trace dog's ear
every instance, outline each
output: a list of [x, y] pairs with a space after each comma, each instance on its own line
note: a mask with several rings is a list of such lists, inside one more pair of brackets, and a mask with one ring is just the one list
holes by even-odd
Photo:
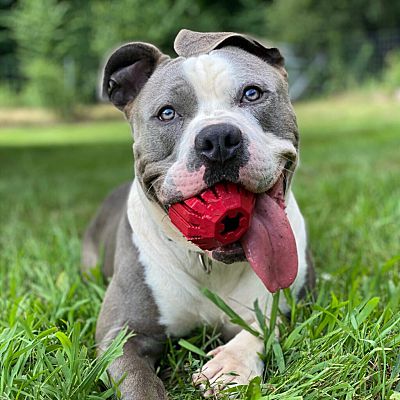
[[135, 99], [138, 94], [161, 61], [167, 58], [161, 51], [154, 46], [146, 43], [135, 42], [123, 45], [113, 52], [106, 63], [104, 70], [102, 84], [102, 96], [109, 99], [118, 109], [123, 110], [128, 103]]
[[257, 56], [276, 68], [287, 78], [287, 74], [284, 65], [284, 59], [280, 52], [277, 48], [267, 48], [255, 40], [245, 35], [229, 32], [209, 32], [211, 33], [196, 32], [184, 29], [178, 33], [174, 43], [174, 48], [177, 54], [184, 57], [189, 57], [209, 53], [210, 51], [229, 46], [237, 47]]

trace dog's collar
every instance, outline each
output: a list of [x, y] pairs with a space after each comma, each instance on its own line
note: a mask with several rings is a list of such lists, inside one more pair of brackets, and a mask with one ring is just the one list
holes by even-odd
[[203, 253], [199, 253], [198, 255], [199, 261], [202, 267], [206, 274], [210, 274], [212, 270], [212, 262], [207, 256], [206, 260]]

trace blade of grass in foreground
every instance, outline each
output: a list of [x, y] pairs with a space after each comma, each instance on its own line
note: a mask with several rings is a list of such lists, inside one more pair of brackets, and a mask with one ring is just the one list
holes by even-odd
[[206, 353], [198, 347], [191, 343], [183, 339], [180, 339], [178, 343], [180, 346], [202, 357], [208, 357]]
[[258, 337], [260, 336], [260, 333], [254, 329], [235, 312], [223, 299], [213, 292], [206, 288], [202, 288], [202, 293], [210, 300], [219, 308], [230, 318], [230, 322], [239, 326], [255, 336]]

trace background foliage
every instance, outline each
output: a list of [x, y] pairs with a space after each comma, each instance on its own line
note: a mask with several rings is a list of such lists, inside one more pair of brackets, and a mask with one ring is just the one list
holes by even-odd
[[398, 82], [399, 60], [393, 56], [387, 61], [387, 54], [400, 45], [400, 3], [389, 0], [374, 2], [367, 0], [339, 0], [334, 2], [313, 0], [223, 0], [216, 2], [209, 0], [155, 0], [150, 2], [146, 0], [89, 0], [84, 2], [76, 0], [0, 0], [0, 105], [40, 105], [54, 108], [65, 117], [72, 116], [77, 103], [90, 103], [96, 100], [100, 66], [111, 49], [123, 42], [135, 40], [149, 41], [161, 47], [164, 51], [172, 54], [173, 39], [181, 27], [204, 31], [229, 30], [250, 33], [262, 39], [268, 39], [278, 43], [284, 50], [292, 82], [292, 94], [294, 98], [312, 94], [321, 94], [348, 88], [381, 74], [386, 62], [396, 71], [388, 74], [386, 82], [393, 85], [393, 78]]

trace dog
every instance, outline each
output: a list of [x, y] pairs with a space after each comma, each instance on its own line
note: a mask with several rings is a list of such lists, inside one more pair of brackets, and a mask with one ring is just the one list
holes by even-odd
[[[102, 86], [103, 93], [125, 116], [132, 128], [135, 177], [132, 182], [116, 189], [105, 201], [85, 233], [82, 254], [83, 271], [88, 274], [98, 263], [103, 252], [103, 273], [110, 279], [97, 324], [96, 339], [100, 351], [104, 351], [119, 332], [127, 326], [134, 334], [124, 346], [123, 355], [110, 365], [108, 372], [117, 383], [124, 376], [119, 388], [125, 400], [158, 400], [168, 398], [165, 389], [153, 367], [162, 352], [166, 336], [180, 337], [205, 324], [219, 327], [226, 344], [212, 351], [211, 358], [193, 378], [194, 383], [210, 394], [229, 384], [245, 384], [263, 372], [263, 364], [259, 356], [263, 351], [263, 341], [230, 322], [228, 317], [202, 294], [201, 289], [205, 287], [217, 294], [252, 326], [257, 326], [252, 307], [256, 298], [269, 319], [273, 291], [289, 286], [294, 297], [299, 300], [314, 284], [314, 270], [308, 254], [305, 222], [291, 190], [292, 177], [299, 159], [299, 138], [296, 117], [289, 98], [287, 76], [282, 55], [277, 48], [268, 48], [248, 36], [235, 33], [204, 33], [181, 30], [175, 39], [174, 48], [179, 57], [171, 58], [152, 45], [140, 42], [125, 44], [112, 53], [105, 65]], [[242, 241], [205, 252], [185, 238], [168, 217], [169, 206], [196, 195], [220, 182], [232, 182], [257, 195], [254, 216], [246, 237]], [[280, 308], [284, 313], [288, 308], [281, 296]]]

